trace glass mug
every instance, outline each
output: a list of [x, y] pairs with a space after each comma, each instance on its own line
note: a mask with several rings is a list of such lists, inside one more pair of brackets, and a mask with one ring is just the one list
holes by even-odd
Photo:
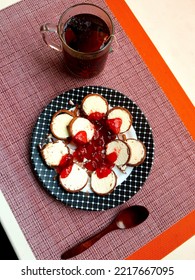
[[[110, 49], [113, 37], [114, 30], [113, 23], [109, 15], [101, 8], [93, 4], [88, 4], [82, 3], [73, 6], [64, 11], [61, 16], [57, 25], [50, 23], [43, 24], [40, 29], [44, 42], [50, 47], [58, 51], [63, 53], [65, 65], [69, 72], [81, 78], [90, 78], [100, 73], [104, 68]], [[60, 45], [54, 42], [48, 34], [52, 32], [57, 34], [60, 40]]]

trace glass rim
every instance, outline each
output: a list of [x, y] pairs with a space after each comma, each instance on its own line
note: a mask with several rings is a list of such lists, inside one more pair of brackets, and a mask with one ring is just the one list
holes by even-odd
[[[83, 55], [87, 55], [94, 54], [92, 55], [98, 54], [105, 50], [111, 43], [114, 36], [114, 25], [112, 20], [109, 14], [100, 7], [94, 4], [90, 3], [80, 3], [72, 6], [67, 9], [62, 13], [58, 22], [57, 28], [59, 36], [61, 40], [66, 46], [69, 50], [78, 54]], [[60, 28], [63, 16], [70, 10], [75, 7], [79, 7], [77, 6], [92, 6], [99, 9], [100, 10], [107, 16], [110, 21], [111, 25], [111, 33], [108, 40], [107, 44], [101, 49], [93, 52], [81, 52], [74, 49], [69, 46], [63, 38], [61, 33], [60, 32]]]

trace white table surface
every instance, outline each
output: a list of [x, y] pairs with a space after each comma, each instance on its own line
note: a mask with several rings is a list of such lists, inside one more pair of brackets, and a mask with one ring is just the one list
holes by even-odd
[[[195, 0], [161, 0], [125, 0], [136, 17], [169, 67], [172, 72], [181, 85], [191, 101], [195, 106]], [[12, 232], [17, 232], [17, 239], [16, 234], [13, 236], [9, 236], [16, 249], [22, 244], [27, 247], [27, 255], [23, 255], [23, 252], [20, 253], [20, 259], [34, 259], [34, 256], [27, 244], [25, 238], [19, 228], [17, 223], [14, 218], [7, 203], [4, 198], [2, 193], [0, 191], [0, 204], [5, 206], [0, 208], [0, 219], [9, 234], [10, 227], [12, 226]], [[195, 259], [195, 235], [163, 259]], [[0, 0], [0, 10], [5, 8], [15, 3], [19, 2], [19, 0]], [[12, 225], [5, 221], [9, 221], [8, 216], [12, 221]]]
[[195, 107], [195, 0], [147, 0], [125, 0], [140, 23], [165, 61], [174, 75], [181, 85]]

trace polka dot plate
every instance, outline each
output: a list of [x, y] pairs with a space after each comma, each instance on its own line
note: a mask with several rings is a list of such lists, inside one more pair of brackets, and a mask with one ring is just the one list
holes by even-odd
[[[51, 101], [43, 111], [39, 117], [32, 133], [31, 146], [31, 159], [35, 173], [45, 189], [54, 197], [58, 200], [71, 207], [87, 210], [93, 210], [97, 211], [110, 209], [124, 203], [137, 193], [142, 187], [148, 176], [152, 166], [154, 157], [154, 144], [152, 131], [146, 117], [136, 104], [126, 96], [116, 90], [103, 87], [91, 86], [84, 86], [86, 87], [75, 88], [61, 94]], [[92, 192], [85, 192], [81, 191], [77, 193], [68, 193], [60, 186], [57, 179], [55, 180], [56, 175], [55, 171], [47, 166], [40, 155], [39, 148], [39, 144], [42, 143], [46, 136], [50, 132], [49, 128], [52, 115], [57, 111], [63, 108], [68, 109], [74, 108], [72, 104], [80, 104], [85, 95], [92, 93], [91, 92], [100, 94], [107, 99], [110, 106], [119, 106], [124, 107], [130, 111], [133, 117], [133, 134], [145, 144], [147, 152], [145, 162], [137, 167], [131, 168], [127, 176], [119, 178], [120, 183], [118, 184], [113, 193], [104, 196], [100, 196]]]

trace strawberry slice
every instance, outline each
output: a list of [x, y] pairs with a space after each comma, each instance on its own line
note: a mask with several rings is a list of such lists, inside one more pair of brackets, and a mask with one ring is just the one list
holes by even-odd
[[111, 153], [107, 155], [106, 154], [106, 158], [109, 162], [114, 163], [117, 159], [118, 156], [116, 152], [113, 152]]
[[68, 177], [68, 176], [70, 173], [72, 169], [72, 165], [68, 165], [70, 166], [66, 167], [61, 171], [60, 176], [61, 178], [65, 178]]
[[66, 168], [71, 165], [73, 164], [73, 156], [71, 154], [67, 154], [63, 156], [62, 157], [60, 163], [55, 169], [58, 174], [60, 174], [64, 168]]
[[120, 118], [116, 118], [112, 119], [108, 119], [107, 118], [106, 123], [109, 128], [114, 134], [118, 134], [120, 133], [120, 129], [122, 124], [122, 119]]
[[103, 166], [101, 167], [97, 169], [96, 168], [96, 173], [99, 179], [100, 177], [100, 179], [106, 177], [110, 174], [112, 170], [109, 168], [105, 166]]
[[71, 165], [73, 162], [73, 156], [71, 154], [67, 154], [63, 156], [62, 156], [59, 166], [65, 166], [63, 167]]
[[84, 144], [88, 142], [87, 139], [87, 135], [86, 131], [79, 131], [74, 137], [74, 141], [80, 144]]

